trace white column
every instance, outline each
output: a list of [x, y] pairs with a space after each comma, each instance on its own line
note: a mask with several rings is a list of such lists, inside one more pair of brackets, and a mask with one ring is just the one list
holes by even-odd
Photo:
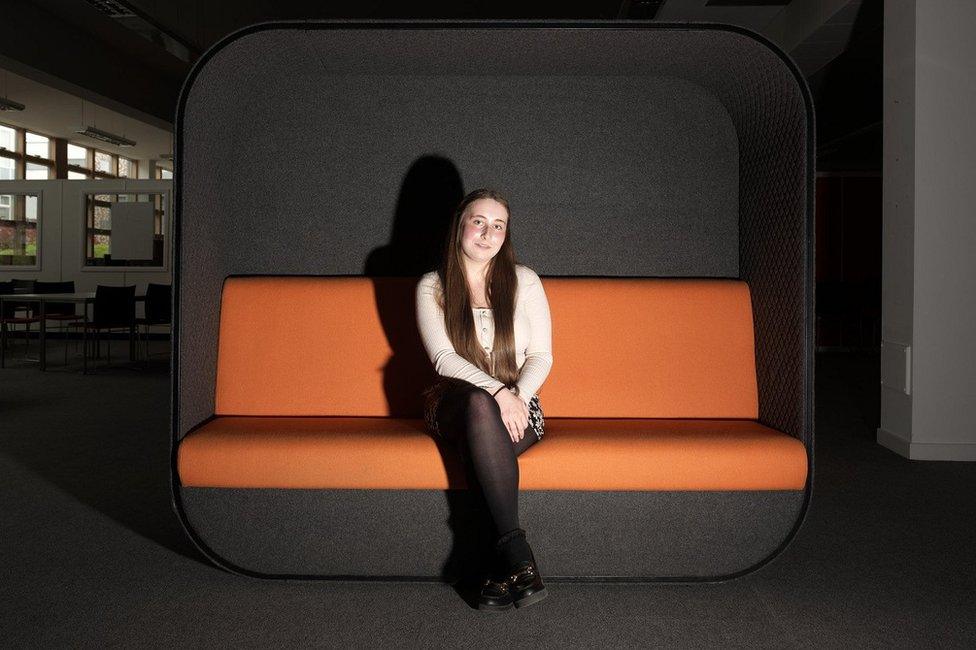
[[976, 337], [976, 159], [976, 75], [972, 74], [976, 53], [970, 32], [976, 21], [976, 3], [966, 0], [886, 0], [884, 32], [884, 195], [881, 381], [881, 425], [876, 435], [879, 443], [909, 458], [932, 460], [976, 460]]

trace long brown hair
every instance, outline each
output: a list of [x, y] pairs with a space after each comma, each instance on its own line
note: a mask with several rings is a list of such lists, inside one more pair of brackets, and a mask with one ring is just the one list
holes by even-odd
[[[480, 188], [465, 195], [455, 210], [445, 242], [444, 253], [438, 272], [443, 291], [437, 298], [444, 312], [447, 333], [458, 354], [507, 385], [513, 385], [518, 379], [514, 338], [514, 305], [517, 286], [516, 263], [513, 246], [512, 217], [508, 202], [497, 190]], [[495, 333], [492, 348], [493, 367], [476, 337], [474, 319], [460, 241], [462, 233], [461, 223], [471, 202], [489, 197], [504, 206], [509, 216], [506, 235], [501, 248], [488, 264], [485, 281], [486, 298], [493, 311]]]

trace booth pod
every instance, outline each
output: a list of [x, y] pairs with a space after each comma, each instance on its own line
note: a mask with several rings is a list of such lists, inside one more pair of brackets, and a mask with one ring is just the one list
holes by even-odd
[[546, 436], [520, 457], [520, 519], [546, 578], [703, 581], [739, 576], [768, 562], [789, 543], [806, 513], [813, 477], [813, 114], [810, 94], [796, 66], [776, 47], [756, 34], [728, 25], [636, 22], [272, 22], [240, 30], [215, 46], [196, 64], [184, 87], [177, 114], [172, 453], [174, 505], [190, 537], [213, 562], [233, 572], [273, 578], [453, 579], [465, 572], [489, 529], [455, 452], [423, 430], [421, 390], [436, 378], [416, 328], [415, 293], [420, 274], [435, 267], [453, 208], [466, 191], [481, 186], [499, 187], [511, 202], [510, 232], [518, 260], [539, 273], [552, 315], [553, 367], [540, 392]]

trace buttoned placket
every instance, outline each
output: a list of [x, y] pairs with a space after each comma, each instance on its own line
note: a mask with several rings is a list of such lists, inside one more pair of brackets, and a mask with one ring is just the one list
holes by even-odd
[[491, 360], [490, 346], [486, 344], [487, 342], [487, 328], [488, 310], [484, 309], [479, 309], [481, 330], [480, 338], [482, 342], [486, 355]]

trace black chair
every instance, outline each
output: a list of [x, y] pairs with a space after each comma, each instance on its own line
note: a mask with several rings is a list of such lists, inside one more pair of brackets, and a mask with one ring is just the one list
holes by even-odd
[[[112, 330], [129, 330], [130, 359], [135, 349], [134, 339], [135, 329], [135, 285], [123, 286], [117, 286], [97, 285], [95, 295], [92, 320], [87, 323], [70, 323], [69, 326], [83, 328], [85, 335], [90, 330], [96, 335], [92, 344], [94, 351], [93, 358], [97, 358], [100, 354], [100, 340], [99, 333], [103, 330], [110, 334]], [[106, 338], [108, 347], [106, 365], [110, 364], [111, 360], [110, 351], [111, 340], [110, 336]], [[87, 356], [88, 352], [86, 344], [83, 354]]]
[[[15, 278], [10, 281], [13, 283], [13, 294], [35, 293], [36, 280], [32, 279], [17, 279]], [[16, 311], [21, 312], [26, 316], [34, 316], [38, 315], [34, 311], [37, 306], [37, 303], [22, 303], [16, 307]]]
[[144, 317], [136, 319], [136, 324], [144, 326], [143, 339], [145, 350], [145, 359], [147, 366], [150, 357], [149, 346], [149, 330], [152, 325], [168, 325], [172, 333], [171, 312], [171, 285], [148, 283], [146, 293], [144, 307]]
[[[67, 326], [72, 322], [82, 321], [84, 316], [77, 314], [76, 303], [67, 303], [47, 302], [45, 306], [45, 320], [52, 320], [60, 323], [59, 331], [63, 336]], [[35, 281], [34, 293], [42, 294], [75, 293], [74, 281], [55, 282]], [[64, 362], [67, 366], [67, 340], [64, 340]], [[39, 308], [34, 315], [40, 317], [40, 312]]]
[[35, 293], [35, 287], [36, 281], [32, 279], [12, 279], [11, 281], [14, 287], [14, 293]]
[[[19, 305], [9, 301], [5, 301], [0, 315], [0, 366], [5, 362], [6, 345], [8, 325], [24, 325], [25, 353], [24, 358], [30, 360], [27, 356], [30, 341], [29, 336], [31, 323], [40, 322], [39, 318], [30, 313], [30, 309], [24, 305]], [[15, 295], [16, 281], [0, 282], [0, 295]], [[27, 315], [18, 316], [17, 312], [23, 312]]]
[[[34, 293], [35, 285], [35, 280], [31, 279], [17, 279], [15, 278], [10, 280], [13, 286], [13, 294]], [[22, 312], [25, 316], [29, 315], [33, 315], [32, 310], [33, 304], [29, 303], [21, 303], [15, 307], [15, 311]]]

